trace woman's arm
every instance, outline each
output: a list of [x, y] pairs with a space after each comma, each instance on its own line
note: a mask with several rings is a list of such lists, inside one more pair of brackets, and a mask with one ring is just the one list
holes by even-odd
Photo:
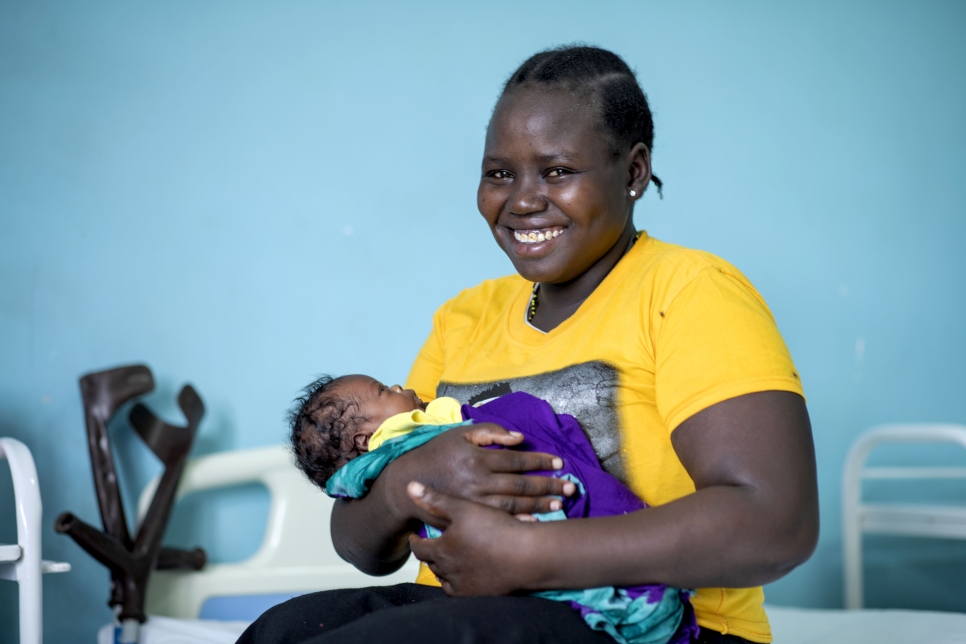
[[420, 497], [420, 485], [410, 486], [410, 494], [422, 509], [422, 519], [447, 530], [442, 537], [430, 541], [411, 537], [412, 551], [443, 579], [444, 590], [455, 595], [500, 594], [521, 590], [615, 586], [661, 583], [678, 587], [752, 587], [778, 579], [811, 556], [818, 537], [818, 501], [814, 453], [808, 416], [803, 399], [795, 393], [772, 391], [744, 395], [713, 405], [685, 421], [672, 434], [672, 444], [696, 486], [696, 492], [667, 504], [622, 516], [527, 525], [478, 505], [458, 501], [436, 491], [431, 483]]
[[338, 501], [334, 506], [331, 522], [333, 543], [340, 556], [368, 574], [380, 575], [392, 573], [404, 564], [410, 552], [407, 536], [420, 527], [421, 521], [415, 519], [418, 510], [405, 491], [410, 480], [418, 479], [447, 494], [498, 509], [505, 515], [547, 512], [560, 507], [559, 498], [571, 484], [550, 477], [524, 476], [526, 472], [558, 469], [563, 465], [559, 457], [550, 454], [486, 449], [476, 446], [490, 444], [515, 445], [523, 440], [522, 435], [510, 432], [494, 424], [482, 423], [470, 427], [454, 429], [440, 435], [423, 446], [405, 454], [389, 465], [377, 479], [366, 496], [360, 499]]

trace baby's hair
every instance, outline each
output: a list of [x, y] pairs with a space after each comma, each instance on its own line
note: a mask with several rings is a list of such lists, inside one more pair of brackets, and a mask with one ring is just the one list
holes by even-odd
[[[639, 141], [645, 144], [649, 151], [653, 150], [654, 129], [652, 116], [646, 97], [633, 72], [621, 57], [605, 49], [579, 45], [569, 45], [542, 51], [530, 57], [510, 76], [503, 88], [503, 94], [528, 85], [543, 85], [585, 92], [599, 103], [601, 116], [611, 140], [611, 152], [616, 158], [624, 154]], [[658, 194], [662, 196], [662, 181], [652, 173], [651, 179], [657, 187]]]
[[327, 376], [322, 376], [306, 387], [300, 397], [295, 400], [287, 416], [291, 431], [290, 438], [297, 466], [312, 482], [324, 489], [326, 482], [344, 463], [343, 455], [348, 451], [355, 450], [347, 431], [358, 419], [354, 412], [358, 409], [358, 402], [348, 395], [337, 395], [333, 390], [340, 379]]

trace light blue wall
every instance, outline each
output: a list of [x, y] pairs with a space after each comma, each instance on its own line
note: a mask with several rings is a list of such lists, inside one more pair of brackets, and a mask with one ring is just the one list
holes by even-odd
[[[545, 46], [581, 40], [613, 48], [635, 67], [656, 111], [655, 169], [667, 186], [663, 202], [649, 191], [638, 212], [638, 224], [663, 239], [716, 252], [739, 266], [767, 297], [801, 370], [814, 423], [822, 497], [823, 538], [812, 561], [766, 590], [770, 601], [811, 606], [840, 606], [839, 476], [847, 448], [861, 429], [882, 421], [966, 421], [966, 260], [961, 249], [966, 233], [966, 8], [959, 2], [665, 3], [614, 2], [364, 3], [115, 3], [0, 0], [0, 433], [26, 441], [36, 456], [45, 508], [44, 556], [72, 562], [74, 572], [45, 580], [47, 640], [77, 642], [108, 620], [106, 572], [66, 538], [52, 533], [53, 517], [68, 508], [90, 522], [98, 521], [76, 380], [85, 371], [138, 361], [152, 365], [160, 386], [150, 403], [176, 420], [173, 396], [183, 381], [193, 382], [209, 406], [195, 453], [276, 443], [284, 439], [283, 412], [297, 391], [317, 373], [359, 371], [400, 382], [427, 332], [433, 308], [462, 288], [511, 270], [475, 210], [475, 191], [484, 127], [502, 79], [526, 56]], [[873, 542], [871, 603], [966, 610], [966, 545]], [[173, 539], [212, 538], [215, 558], [239, 557], [259, 542], [256, 520], [242, 510], [222, 514], [202, 529], [182, 519]], [[127, 495], [159, 469], [137, 441], [117, 434]], [[13, 585], [1, 584], [0, 639], [14, 642]], [[0, 541], [13, 540], [10, 485], [0, 481]]]

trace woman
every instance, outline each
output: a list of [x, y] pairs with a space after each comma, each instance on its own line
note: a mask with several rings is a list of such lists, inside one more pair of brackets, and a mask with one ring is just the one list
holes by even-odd
[[[797, 373], [765, 303], [739, 271], [714, 256], [666, 244], [635, 231], [632, 208], [651, 182], [652, 119], [645, 98], [628, 66], [615, 54], [595, 48], [577, 47], [541, 52], [524, 63], [507, 82], [487, 131], [477, 205], [519, 274], [468, 289], [442, 307], [407, 382], [424, 399], [446, 394], [471, 403], [510, 391], [526, 390], [579, 419], [603, 465], [653, 507], [619, 517], [537, 524], [513, 517], [552, 509], [565, 482], [524, 473], [553, 469], [553, 455], [484, 450], [469, 444], [465, 432], [503, 432], [493, 425], [446, 433], [399, 459], [383, 473], [365, 499], [337, 503], [332, 520], [333, 539], [341, 555], [366, 572], [379, 575], [398, 569], [412, 552], [425, 563], [417, 585], [308, 595], [271, 610], [245, 635], [253, 641], [348, 641], [387, 637], [395, 641], [602, 641], [563, 605], [531, 597], [508, 596], [536, 590], [659, 583], [698, 590], [692, 599], [703, 642], [771, 641], [760, 585], [778, 579], [810, 556], [818, 535], [817, 489], [810, 426]], [[446, 530], [438, 540], [421, 540], [412, 533], [422, 520]]]

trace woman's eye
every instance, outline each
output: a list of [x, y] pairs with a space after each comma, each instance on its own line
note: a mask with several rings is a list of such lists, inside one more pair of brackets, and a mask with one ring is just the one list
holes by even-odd
[[554, 168], [549, 170], [547, 174], [548, 177], [560, 177], [564, 176], [570, 172], [564, 168]]
[[488, 173], [487, 174], [488, 177], [498, 179], [507, 179], [511, 177], [510, 173], [504, 170], [495, 170]]

